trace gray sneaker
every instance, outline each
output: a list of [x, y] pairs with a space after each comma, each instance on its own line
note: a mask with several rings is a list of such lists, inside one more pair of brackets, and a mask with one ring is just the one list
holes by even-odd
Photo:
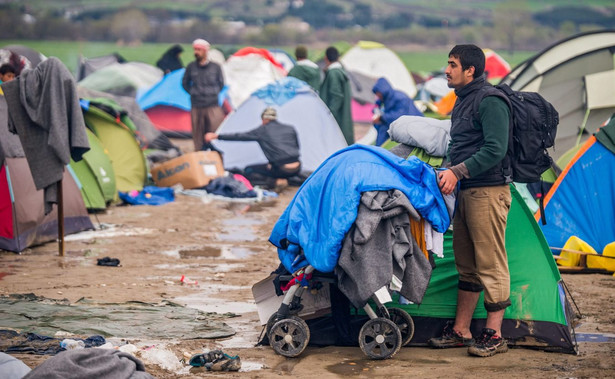
[[495, 330], [488, 328], [483, 328], [482, 332], [474, 345], [468, 348], [468, 354], [481, 357], [489, 357], [494, 355], [498, 353], [504, 353], [508, 351], [507, 341], [503, 338], [501, 336], [497, 336]]
[[475, 343], [473, 338], [465, 338], [457, 331], [453, 330], [453, 323], [448, 322], [445, 326], [443, 331], [442, 336], [432, 338], [428, 340], [428, 345], [434, 348], [443, 348], [464, 347], [471, 346]]

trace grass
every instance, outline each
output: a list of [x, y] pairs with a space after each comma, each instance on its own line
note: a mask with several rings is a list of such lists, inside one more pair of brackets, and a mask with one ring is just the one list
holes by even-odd
[[[163, 53], [174, 44], [170, 43], [145, 43], [138, 46], [120, 46], [114, 43], [102, 42], [72, 41], [24, 41], [6, 40], [0, 42], [0, 46], [15, 44], [27, 46], [47, 56], [54, 56], [61, 60], [71, 72], [76, 73], [80, 57], [91, 58], [119, 52], [127, 61], [139, 61], [154, 65]], [[398, 52], [399, 56], [409, 70], [425, 74], [438, 70], [446, 65], [448, 50], [432, 50], [417, 52]], [[498, 52], [513, 67], [535, 54], [534, 52], [518, 52], [511, 56], [503, 52]], [[193, 59], [191, 44], [182, 44], [184, 51], [181, 56], [185, 65]], [[287, 51], [294, 51], [294, 46], [288, 47], [280, 47]]]

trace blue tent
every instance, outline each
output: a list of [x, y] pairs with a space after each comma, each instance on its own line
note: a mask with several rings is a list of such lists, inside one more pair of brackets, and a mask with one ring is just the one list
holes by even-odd
[[[590, 137], [564, 170], [545, 197], [545, 213], [547, 225], [540, 225], [550, 247], [562, 248], [570, 236], [575, 236], [586, 242], [598, 252], [602, 252], [606, 245], [615, 241], [615, 117], [611, 117], [610, 122], [599, 130], [594, 136]], [[538, 221], [541, 215], [537, 213], [535, 217]]]
[[[218, 129], [218, 133], [233, 133], [244, 132], [255, 128], [261, 124], [261, 113], [268, 106], [272, 106], [277, 109], [278, 120], [282, 123], [295, 127], [298, 133], [302, 165], [302, 169], [307, 172], [312, 172], [333, 153], [347, 146], [345, 140], [337, 123], [327, 107], [322, 101], [316, 92], [303, 81], [290, 77], [285, 77], [256, 91], [233, 113], [229, 115]], [[223, 141], [215, 140], [212, 144], [224, 153], [224, 165], [226, 169], [238, 168], [242, 169], [249, 165], [267, 163], [265, 156], [256, 142]]]
[[[169, 136], [176, 137], [187, 137], [191, 135], [191, 120], [190, 116], [191, 106], [190, 95], [182, 88], [182, 81], [185, 69], [183, 68], [173, 71], [166, 75], [158, 82], [147, 90], [137, 95], [137, 103], [143, 109], [157, 129]], [[228, 99], [228, 87], [224, 86], [218, 97], [219, 104], [222, 106]]]
[[183, 67], [182, 69], [176, 70], [166, 75], [158, 82], [146, 91], [137, 95], [137, 102], [142, 109], [145, 110], [158, 105], [172, 106], [189, 112], [191, 108], [190, 95], [182, 88], [182, 80], [185, 70]]

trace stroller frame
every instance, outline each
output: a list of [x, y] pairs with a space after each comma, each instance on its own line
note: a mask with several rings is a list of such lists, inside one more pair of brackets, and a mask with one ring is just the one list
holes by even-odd
[[[273, 313], [266, 324], [266, 332], [270, 344], [276, 353], [286, 357], [297, 357], [304, 351], [310, 341], [310, 331], [306, 322], [297, 315], [302, 309], [301, 298], [307, 286], [306, 279], [332, 283], [336, 281], [329, 277], [311, 277], [315, 270], [312, 266], [308, 265], [292, 274], [291, 280], [296, 280], [288, 289], [277, 312]], [[369, 319], [362, 327], [359, 334], [359, 345], [362, 351], [371, 359], [387, 359], [392, 357], [404, 346], [410, 342], [414, 333], [414, 324], [410, 314], [399, 308], [386, 308], [375, 294], [370, 297], [377, 307], [375, 311], [368, 302], [362, 309], [368, 315]]]

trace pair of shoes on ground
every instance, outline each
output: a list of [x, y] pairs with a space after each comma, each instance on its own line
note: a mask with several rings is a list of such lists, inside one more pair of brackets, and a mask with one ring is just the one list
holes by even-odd
[[476, 340], [472, 338], [464, 338], [459, 332], [454, 330], [452, 324], [448, 323], [444, 329], [442, 336], [430, 339], [427, 343], [432, 347], [437, 348], [468, 347], [468, 354], [481, 357], [489, 357], [499, 353], [504, 353], [508, 351], [508, 346], [506, 340], [500, 336], [496, 335], [496, 331], [489, 328], [483, 328], [481, 334]]
[[191, 357], [189, 361], [189, 364], [194, 367], [204, 367], [210, 371], [238, 371], [241, 367], [241, 362], [239, 356], [230, 356], [221, 350], [213, 350], [209, 352], [201, 354], [197, 354]]

